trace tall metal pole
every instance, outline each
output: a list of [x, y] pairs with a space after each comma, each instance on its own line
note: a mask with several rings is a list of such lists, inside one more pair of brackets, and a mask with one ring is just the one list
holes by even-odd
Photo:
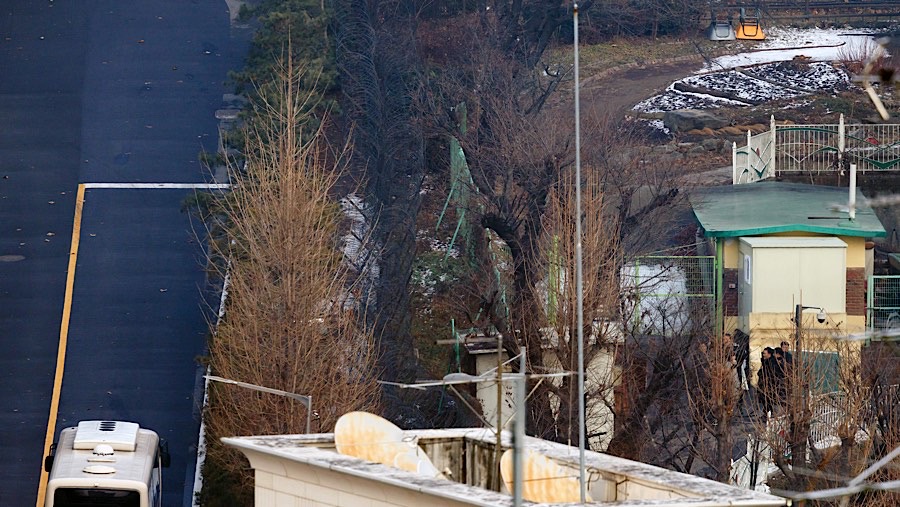
[[502, 452], [501, 433], [503, 425], [502, 409], [503, 403], [503, 388], [502, 384], [503, 378], [503, 366], [502, 355], [503, 351], [502, 342], [502, 337], [498, 332], [497, 339], [497, 409], [495, 456], [493, 469], [494, 473], [492, 485], [498, 491], [500, 491], [501, 476], [500, 471], [500, 461]]
[[514, 502], [514, 507], [521, 507], [523, 498], [524, 455], [523, 456], [524, 446], [525, 427], [526, 379], [525, 373], [526, 365], [526, 349], [523, 345], [520, 355], [520, 377], [515, 381], [516, 397], [516, 412], [515, 416], [513, 440], [514, 450], [514, 485], [513, 492]]
[[580, 98], [579, 65], [579, 38], [578, 5], [576, 1], [573, 6], [574, 40], [574, 72], [575, 128], [576, 192], [576, 231], [575, 236], [576, 288], [577, 314], [578, 365], [579, 449], [579, 466], [580, 500], [583, 505], [586, 500], [585, 460], [585, 407], [584, 366], [583, 307], [582, 249], [581, 173], [580, 140]]

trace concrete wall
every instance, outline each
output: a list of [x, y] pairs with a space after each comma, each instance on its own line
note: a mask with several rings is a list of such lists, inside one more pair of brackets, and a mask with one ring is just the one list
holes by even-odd
[[[406, 430], [405, 435], [424, 449], [438, 469], [454, 470], [446, 481], [335, 453], [332, 434], [304, 435], [284, 435], [224, 438], [223, 443], [238, 449], [246, 455], [255, 471], [255, 505], [261, 507], [361, 507], [414, 506], [439, 507], [512, 505], [509, 494], [472, 486], [488, 482], [486, 477], [492, 474], [495, 441], [491, 432], [482, 429]], [[743, 489], [629, 460], [589, 451], [585, 455], [589, 493], [596, 502], [625, 502], [629, 505], [666, 506], [685, 505], [685, 501], [696, 502], [709, 507], [734, 505], [781, 506], [786, 504], [784, 499]], [[551, 459], [566, 471], [563, 475], [570, 480], [578, 476], [576, 448], [526, 436], [523, 447]], [[503, 450], [511, 448], [511, 435], [507, 432], [502, 435]], [[547, 507], [551, 505], [525, 502], [525, 505]]]
[[[587, 393], [600, 393], [600, 396], [589, 399], [586, 408], [587, 434], [601, 435], [590, 439], [590, 448], [605, 451], [614, 433], [614, 416], [611, 408], [614, 404], [614, 388], [620, 381], [620, 375], [615, 364], [615, 343], [593, 356], [585, 367], [585, 389]], [[475, 384], [476, 395], [482, 407], [484, 417], [492, 429], [497, 426], [497, 382], [483, 382]], [[504, 424], [508, 421], [515, 408], [513, 383], [504, 381], [502, 403], [502, 419]], [[495, 352], [476, 355], [476, 376], [497, 367], [497, 356]], [[567, 369], [558, 362], [556, 355], [550, 347], [544, 350], [544, 365], [548, 371], [563, 371]], [[552, 398], [551, 403], [553, 411], [559, 410], [558, 399]], [[561, 386], [562, 379], [556, 378], [544, 380]], [[501, 361], [506, 361], [508, 356], [504, 351]], [[511, 368], [505, 366], [503, 372], [511, 372]], [[503, 429], [511, 429], [511, 424]]]
[[469, 503], [445, 499], [420, 491], [411, 490], [391, 483], [374, 481], [321, 467], [251, 451], [243, 450], [255, 471], [254, 505], [258, 507], [460, 507], [473, 505]]

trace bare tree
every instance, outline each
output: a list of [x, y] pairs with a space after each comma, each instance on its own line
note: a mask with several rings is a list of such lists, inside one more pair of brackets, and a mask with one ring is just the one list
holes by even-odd
[[351, 155], [349, 163], [352, 174], [366, 185], [366, 202], [370, 205], [367, 219], [373, 230], [369, 248], [373, 252], [379, 271], [367, 317], [378, 340], [380, 376], [387, 380], [413, 381], [417, 371], [410, 335], [410, 297], [408, 287], [415, 250], [415, 225], [421, 202], [420, 190], [424, 175], [424, 140], [418, 113], [414, 107], [422, 86], [414, 38], [415, 2], [343, 0], [336, 5], [338, 24], [338, 65], [342, 81], [342, 105], [348, 125]]
[[[734, 359], [733, 343], [729, 336], [719, 333], [711, 338], [709, 343], [703, 342], [697, 348], [694, 368], [685, 367], [687, 394], [691, 412], [691, 418], [694, 425], [692, 438], [694, 455], [698, 456], [713, 469], [716, 481], [728, 483], [731, 477], [732, 459], [732, 450], [734, 437], [732, 423], [740, 396], [740, 389]], [[703, 431], [712, 439], [712, 445], [707, 445], [702, 436]]]
[[690, 472], [692, 446], [696, 444], [691, 433], [685, 430], [692, 421], [686, 391], [685, 365], [696, 367], [697, 356], [695, 348], [699, 340], [694, 334], [671, 331], [664, 335], [649, 335], [627, 329], [624, 344], [617, 359], [617, 363], [622, 372], [615, 393], [615, 432], [607, 450], [610, 454], [651, 463], [685, 472]]
[[[220, 197], [222, 240], [212, 245], [214, 257], [227, 259], [227, 271], [220, 274], [228, 280], [226, 310], [210, 340], [210, 370], [217, 376], [311, 396], [317, 420], [314, 430], [329, 431], [339, 416], [351, 410], [377, 410], [379, 402], [374, 378], [373, 336], [360, 326], [349, 268], [340, 250], [341, 214], [330, 194], [340, 169], [326, 160], [320, 131], [305, 139], [298, 126], [307, 121], [309, 95], [297, 94], [298, 82], [306, 76], [291, 60], [284, 62], [273, 86], [279, 91], [277, 103], [265, 100], [271, 94], [261, 94], [246, 134], [247, 143], [243, 164], [231, 168], [234, 191]], [[216, 437], [249, 434], [276, 434], [305, 432], [307, 408], [287, 398], [217, 384], [211, 386], [207, 420], [210, 434], [209, 464], [233, 478], [222, 482], [250, 484], [246, 462], [218, 443]]]
[[[583, 346], [586, 375], [586, 422], [589, 439], [597, 440], [602, 432], [611, 431], [609, 404], [615, 379], [612, 364], [619, 343], [618, 278], [620, 259], [618, 223], [606, 213], [605, 196], [600, 183], [601, 174], [595, 167], [586, 167], [583, 174], [582, 217], [583, 224], [582, 257], [582, 298], [584, 310]], [[532, 298], [539, 303], [539, 314], [530, 317], [537, 322], [543, 350], [548, 364], [556, 364], [569, 371], [578, 371], [578, 334], [575, 247], [574, 241], [576, 222], [574, 173], [567, 171], [560, 175], [560, 183], [549, 192], [547, 209], [541, 221], [541, 233], [536, 254], [541, 270], [533, 274], [540, 277], [531, 283]], [[576, 377], [571, 376], [548, 386], [556, 430], [562, 441], [579, 442], [578, 386]]]
[[[889, 375], [897, 359], [892, 356], [871, 357], [864, 362], [862, 355], [869, 353], [859, 342], [846, 341], [835, 337], [803, 331], [798, 340], [802, 347], [801, 352], [795, 351], [784, 378], [785, 385], [770, 418], [756, 420], [755, 436], [766, 443], [771, 450], [771, 460], [779, 470], [781, 477], [773, 479], [770, 485], [779, 493], [788, 497], [811, 491], [844, 486], [871, 464], [891, 451], [898, 443], [897, 387], [890, 384], [897, 381]], [[855, 495], [867, 505], [895, 505], [897, 493], [881, 492]], [[881, 479], [897, 478], [897, 469], [888, 467], [880, 472]]]

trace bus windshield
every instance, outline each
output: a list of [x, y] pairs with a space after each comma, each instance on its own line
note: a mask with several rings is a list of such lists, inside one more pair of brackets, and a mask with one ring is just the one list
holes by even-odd
[[111, 506], [120, 507], [140, 507], [140, 494], [136, 491], [109, 489], [87, 488], [62, 488], [55, 491], [53, 503], [54, 507], [107, 507]]

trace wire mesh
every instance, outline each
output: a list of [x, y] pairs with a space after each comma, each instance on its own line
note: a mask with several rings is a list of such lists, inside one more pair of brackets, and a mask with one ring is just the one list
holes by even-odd
[[874, 275], [869, 278], [867, 310], [867, 325], [870, 330], [882, 330], [900, 327], [900, 275]]
[[715, 256], [664, 256], [640, 256], [623, 267], [622, 288], [628, 292], [632, 304], [631, 313], [633, 326], [637, 332], [663, 334], [691, 332], [702, 326], [706, 327], [713, 320], [715, 313]]

